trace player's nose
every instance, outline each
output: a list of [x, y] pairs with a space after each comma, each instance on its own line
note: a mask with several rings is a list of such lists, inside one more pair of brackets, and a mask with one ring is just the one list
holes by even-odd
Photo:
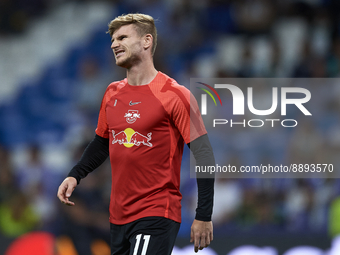
[[111, 44], [111, 49], [114, 50], [117, 48], [118, 48], [119, 44], [117, 41], [113, 41]]

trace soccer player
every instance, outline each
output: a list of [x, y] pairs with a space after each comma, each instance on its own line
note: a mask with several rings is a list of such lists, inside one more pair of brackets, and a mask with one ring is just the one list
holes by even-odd
[[[117, 17], [109, 23], [109, 32], [112, 42], [111, 46], [118, 66], [126, 68], [127, 78], [110, 84], [105, 93], [101, 105], [95, 137], [88, 145], [79, 161], [59, 187], [58, 197], [65, 205], [75, 205], [69, 199], [73, 191], [80, 181], [101, 164], [110, 156], [112, 175], [112, 183], [110, 207], [111, 254], [142, 255], [170, 255], [180, 226], [181, 216], [180, 170], [184, 144], [188, 145], [193, 153], [197, 165], [215, 165], [212, 149], [196, 102], [188, 89], [177, 84], [175, 80], [155, 69], [153, 62], [153, 56], [157, 42], [157, 33], [153, 18], [143, 14], [129, 14]], [[213, 201], [214, 178], [197, 178], [198, 192], [198, 203], [195, 217], [191, 229], [191, 240], [194, 244], [195, 252], [208, 246], [213, 239], [213, 228], [211, 220]]]

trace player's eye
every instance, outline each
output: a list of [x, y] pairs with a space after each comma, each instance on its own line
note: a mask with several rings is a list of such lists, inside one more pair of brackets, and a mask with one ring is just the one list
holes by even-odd
[[[123, 36], [120, 36], [116, 39], [119, 40], [120, 41], [124, 39], [124, 38], [128, 38], [127, 37], [126, 35], [121, 35]], [[111, 43], [112, 43], [116, 40], [115, 39], [111, 39]]]

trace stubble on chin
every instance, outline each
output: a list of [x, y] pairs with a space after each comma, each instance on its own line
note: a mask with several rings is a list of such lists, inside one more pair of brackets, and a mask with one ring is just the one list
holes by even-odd
[[130, 68], [134, 65], [135, 65], [141, 62], [141, 61], [140, 57], [136, 56], [129, 56], [123, 59], [116, 59], [116, 64], [117, 66], [129, 69]]
[[116, 59], [116, 65], [120, 67], [127, 68], [128, 68], [129, 64], [129, 59], [126, 59], [122, 60]]

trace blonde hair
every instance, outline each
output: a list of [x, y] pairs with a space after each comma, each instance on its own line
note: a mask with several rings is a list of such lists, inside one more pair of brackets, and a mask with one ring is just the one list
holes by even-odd
[[153, 17], [149, 15], [144, 14], [140, 14], [136, 13], [138, 14], [132, 14], [122, 15], [117, 17], [108, 24], [108, 29], [107, 34], [108, 32], [112, 38], [113, 33], [121, 27], [125, 25], [134, 24], [135, 27], [137, 32], [140, 36], [143, 36], [147, 34], [151, 34], [153, 38], [153, 42], [151, 52], [153, 56], [154, 53], [156, 48], [157, 42], [157, 32]]

